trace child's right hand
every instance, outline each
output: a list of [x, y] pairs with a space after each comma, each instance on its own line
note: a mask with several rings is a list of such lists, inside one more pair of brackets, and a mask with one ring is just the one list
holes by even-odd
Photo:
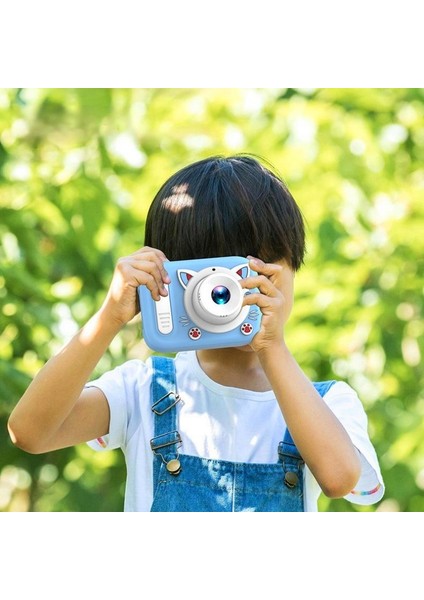
[[168, 260], [162, 251], [148, 247], [144, 247], [130, 255], [118, 260], [107, 296], [101, 308], [102, 315], [120, 326], [124, 325], [134, 317], [139, 311], [139, 307], [136, 288], [140, 285], [146, 285], [151, 292], [152, 298], [157, 301], [163, 296], [169, 295], [163, 284], [170, 284], [170, 279], [162, 263]]

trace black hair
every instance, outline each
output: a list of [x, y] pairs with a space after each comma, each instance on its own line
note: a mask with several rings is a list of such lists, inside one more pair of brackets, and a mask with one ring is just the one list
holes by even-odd
[[145, 245], [162, 250], [169, 260], [178, 260], [236, 255], [242, 256], [253, 255], [267, 262], [285, 259], [293, 270], [298, 270], [303, 262], [305, 247], [304, 224], [300, 210], [283, 181], [270, 166], [266, 166], [250, 155], [243, 154], [229, 157], [215, 156], [193, 163], [180, 170], [168, 179], [157, 193], [149, 209], [145, 230]]

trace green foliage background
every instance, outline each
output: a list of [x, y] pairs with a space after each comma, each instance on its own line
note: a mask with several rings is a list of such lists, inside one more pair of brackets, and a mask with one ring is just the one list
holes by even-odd
[[[12, 446], [5, 427], [8, 415], [36, 372], [100, 306], [118, 257], [133, 252], [143, 244], [145, 216], [155, 192], [171, 173], [190, 162], [215, 153], [251, 152], [269, 160], [280, 172], [302, 209], [308, 226], [308, 253], [306, 265], [296, 277], [296, 304], [288, 329], [288, 344], [311, 379], [341, 378], [357, 389], [368, 415], [370, 434], [378, 453], [386, 485], [385, 499], [376, 507], [362, 509], [341, 500], [320, 499], [320, 510], [376, 510], [423, 511], [424, 503], [423, 293], [424, 289], [424, 90], [412, 89], [2, 89], [0, 99], [0, 511], [121, 511], [126, 470], [121, 452], [95, 453], [84, 445], [43, 455], [29, 455]], [[139, 323], [135, 320], [115, 340], [97, 368], [97, 375], [131, 357], [147, 358], [149, 351], [139, 336]]]

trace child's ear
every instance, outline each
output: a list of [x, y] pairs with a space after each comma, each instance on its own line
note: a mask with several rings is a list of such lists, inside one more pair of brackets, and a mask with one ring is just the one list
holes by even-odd
[[244, 263], [245, 264], [239, 265], [231, 269], [231, 271], [235, 273], [242, 279], [244, 279], [248, 277], [250, 273], [250, 268], [248, 264]]
[[177, 270], [177, 273], [179, 281], [185, 290], [187, 286], [189, 281], [189, 280], [197, 273], [193, 271], [180, 269], [181, 270]]

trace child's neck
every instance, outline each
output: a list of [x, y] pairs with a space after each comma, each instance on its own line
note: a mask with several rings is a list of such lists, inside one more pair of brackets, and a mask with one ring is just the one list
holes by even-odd
[[237, 348], [228, 348], [208, 350], [200, 350], [196, 351], [197, 358], [201, 368], [209, 378], [218, 383], [227, 387], [233, 387], [250, 390], [258, 392], [264, 392], [272, 389], [268, 380], [254, 351], [247, 347], [243, 349]]

